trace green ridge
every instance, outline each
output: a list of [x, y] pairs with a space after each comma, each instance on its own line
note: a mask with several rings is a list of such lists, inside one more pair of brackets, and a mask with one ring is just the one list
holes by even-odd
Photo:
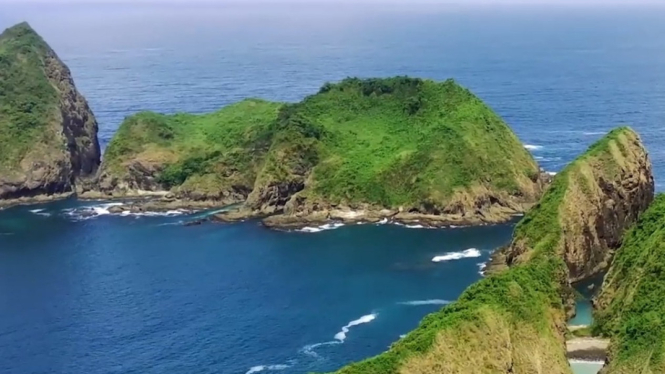
[[613, 338], [610, 348], [610, 363], [603, 373], [612, 374], [645, 374], [665, 372], [665, 194], [659, 194], [650, 207], [640, 218], [637, 223], [627, 234], [622, 245], [616, 255], [610, 271], [606, 277], [600, 297], [600, 301], [611, 300], [604, 308], [596, 311], [593, 329], [594, 333]]
[[617, 142], [621, 136], [634, 134], [630, 128], [616, 128], [592, 146], [557, 175], [541, 199], [518, 224], [514, 233], [511, 247], [518, 245], [531, 254], [527, 259], [516, 263], [506, 270], [489, 276], [466, 289], [457, 301], [424, 318], [418, 327], [403, 339], [393, 344], [388, 351], [377, 356], [339, 369], [338, 374], [377, 374], [450, 372], [463, 373], [538, 372], [539, 368], [547, 367], [549, 373], [570, 373], [562, 342], [565, 335], [556, 326], [565, 324], [564, 301], [571, 295], [567, 287], [568, 269], [559, 251], [562, 235], [560, 211], [566, 201], [569, 181], [579, 176], [582, 167], [590, 162], [614, 170], [611, 145]]
[[27, 23], [22, 23], [5, 30], [0, 36], [0, 151], [0, 170], [11, 171], [23, 158], [29, 150], [37, 144], [49, 144], [57, 141], [45, 130], [58, 112], [58, 102], [57, 91], [50, 83], [44, 70], [45, 66], [44, 58], [50, 53], [50, 49], [41, 37], [31, 29]]

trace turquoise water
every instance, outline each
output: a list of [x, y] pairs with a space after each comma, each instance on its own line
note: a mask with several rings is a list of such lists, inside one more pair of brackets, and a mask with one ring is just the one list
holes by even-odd
[[599, 362], [586, 362], [578, 361], [573, 363], [572, 361], [571, 366], [575, 374], [596, 374], [602, 368], [603, 364]]
[[[122, 217], [109, 215], [104, 204], [67, 201], [36, 207], [19, 207], [0, 212], [0, 372], [4, 374], [199, 373], [245, 374], [263, 371], [291, 374], [330, 370], [379, 353], [414, 327], [422, 317], [457, 297], [464, 288], [480, 278], [479, 267], [495, 248], [508, 242], [512, 225], [446, 230], [420, 230], [391, 226], [352, 226], [312, 233], [269, 232], [253, 221], [235, 225], [206, 224], [187, 228], [177, 224], [193, 216]], [[659, 189], [665, 169], [665, 77], [665, 26], [663, 9], [631, 8], [626, 9], [513, 7], [483, 8], [348, 6], [264, 6], [68, 5], [2, 5], [0, 28], [26, 19], [49, 41], [69, 67], [99, 120], [102, 145], [106, 145], [124, 117], [140, 110], [207, 112], [249, 96], [285, 101], [298, 101], [327, 81], [352, 76], [387, 76], [405, 74], [436, 79], [454, 78], [480, 96], [505, 118], [546, 170], [557, 171], [613, 126], [628, 122], [641, 133], [649, 149]], [[432, 257], [457, 252], [457, 260], [433, 264]]]

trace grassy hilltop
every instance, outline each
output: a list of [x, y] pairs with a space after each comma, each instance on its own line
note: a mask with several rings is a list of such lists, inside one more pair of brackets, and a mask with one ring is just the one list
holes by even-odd
[[[613, 131], [592, 146], [556, 176], [542, 198], [518, 224], [507, 252], [517, 254], [513, 261], [509, 261], [505, 267], [467, 288], [457, 301], [424, 318], [419, 327], [394, 344], [383, 354], [339, 369], [338, 374], [449, 373], [489, 374], [504, 373], [571, 373], [566, 356], [565, 341], [567, 307], [573, 295], [569, 283], [569, 269], [562, 247], [573, 232], [563, 232], [566, 222], [573, 217], [570, 208], [576, 205], [581, 209], [586, 209], [589, 203], [602, 205], [605, 199], [592, 197], [579, 197], [578, 192], [602, 195], [607, 192], [597, 191], [599, 180], [621, 187], [627, 165], [644, 162], [645, 154], [635, 133], [627, 128], [620, 128]], [[616, 201], [617, 207], [633, 205], [640, 194], [629, 194]], [[653, 184], [646, 180], [637, 189], [653, 190]], [[642, 150], [642, 155], [632, 149], [621, 150], [624, 145]], [[589, 165], [600, 174], [589, 174]], [[591, 209], [589, 214], [600, 214]], [[629, 146], [636, 139], [638, 144]], [[624, 157], [618, 157], [617, 150]]]
[[521, 204], [532, 204], [540, 194], [538, 165], [508, 126], [483, 102], [453, 81], [440, 82], [404, 77], [382, 79], [347, 79], [337, 84], [325, 84], [318, 93], [294, 104], [280, 104], [251, 100], [228, 106], [215, 113], [201, 116], [182, 114], [167, 116], [151, 113], [143, 113], [130, 117], [123, 123], [105, 155], [101, 183], [103, 191], [169, 190], [186, 198], [196, 196], [213, 199], [232, 194], [249, 199], [246, 207], [257, 212], [269, 213], [282, 212], [289, 201], [292, 212], [317, 206], [366, 204], [378, 207], [411, 209], [431, 213], [459, 213], [494, 204], [515, 212], [524, 210]]

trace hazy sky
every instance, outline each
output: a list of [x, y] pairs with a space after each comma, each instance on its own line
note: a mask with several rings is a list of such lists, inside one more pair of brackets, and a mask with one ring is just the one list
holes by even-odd
[[535, 5], [542, 4], [553, 5], [557, 4], [574, 5], [594, 5], [601, 6], [609, 4], [623, 4], [627, 5], [640, 4], [664, 4], [665, 0], [0, 0], [0, 3], [85, 3], [89, 4], [102, 3], [149, 3], [153, 4], [168, 3], [174, 3], [183, 4], [192, 3], [225, 4], [234, 3], [238, 4], [265, 3], [305, 3], [309, 4], [324, 3], [340, 3], [395, 4], [425, 3], [426, 4], [454, 4], [458, 5], [481, 4], [512, 4]]

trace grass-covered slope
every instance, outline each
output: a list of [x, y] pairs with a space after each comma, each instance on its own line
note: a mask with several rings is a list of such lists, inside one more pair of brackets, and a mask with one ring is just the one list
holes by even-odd
[[271, 212], [285, 205], [288, 214], [306, 213], [332, 206], [357, 206], [361, 204], [378, 207], [434, 214], [474, 214], [490, 205], [503, 206], [515, 212], [523, 210], [522, 204], [533, 203], [541, 192], [538, 185], [539, 169], [535, 161], [506, 123], [473, 94], [453, 81], [440, 82], [404, 77], [384, 79], [347, 79], [337, 84], [325, 84], [317, 94], [283, 108], [275, 125], [277, 132], [248, 204], [253, 209]]
[[[508, 252], [516, 255], [502, 271], [497, 271], [468, 288], [457, 301], [426, 317], [418, 328], [396, 343], [386, 352], [373, 358], [342, 368], [339, 374], [446, 373], [474, 374], [521, 373], [571, 373], [566, 356], [565, 341], [567, 306], [572, 300], [573, 294], [569, 284], [569, 271], [562, 248], [568, 240], [563, 228], [568, 226], [570, 207], [583, 203], [577, 191], [577, 183], [584, 185], [583, 190], [597, 188], [595, 179], [587, 179], [589, 165], [606, 165], [603, 176], [616, 178], [602, 183], [604, 187], [633, 178], [622, 173], [620, 168], [614, 164], [617, 151], [626, 157], [619, 158], [623, 164], [645, 162], [632, 160], [633, 156], [646, 157], [643, 153], [632, 154], [620, 149], [630, 141], [638, 140], [636, 134], [628, 128], [619, 128], [607, 135], [557, 175], [541, 199], [517, 225]], [[617, 199], [616, 206], [640, 206], [640, 193], [622, 195], [625, 201]], [[653, 184], [647, 180], [644, 185], [635, 184], [633, 188], [653, 191]], [[596, 210], [590, 210], [588, 214], [601, 214]]]
[[242, 200], [251, 191], [256, 175], [256, 170], [270, 141], [268, 127], [274, 121], [281, 104], [257, 100], [245, 100], [212, 113], [201, 115], [184, 114], [166, 115], [144, 112], [128, 117], [122, 124], [105, 152], [98, 188], [108, 193], [131, 194], [144, 190], [149, 191], [172, 190], [182, 196], [197, 199], [220, 199], [236, 196]]
[[601, 372], [611, 374], [648, 374], [665, 373], [665, 195], [661, 194], [657, 196], [650, 208], [641, 216], [638, 222], [627, 234], [622, 245], [618, 251], [609, 272], [605, 278], [601, 293], [595, 303], [595, 323], [593, 328], [595, 333], [611, 337], [609, 363]]
[[100, 157], [97, 139], [97, 123], [85, 100], [76, 90], [69, 70], [40, 36], [25, 22], [5, 30], [0, 36], [0, 199], [15, 199], [71, 192], [77, 180], [92, 175], [96, 172]]
[[489, 271], [499, 270], [503, 266], [528, 261], [536, 244], [555, 251], [564, 259], [569, 268], [571, 281], [578, 281], [589, 277], [606, 268], [615, 249], [620, 245], [623, 233], [649, 205], [653, 198], [654, 187], [650, 161], [638, 135], [628, 127], [622, 127], [614, 130], [593, 145], [559, 174], [541, 201], [516, 227], [513, 244], [495, 254]]

